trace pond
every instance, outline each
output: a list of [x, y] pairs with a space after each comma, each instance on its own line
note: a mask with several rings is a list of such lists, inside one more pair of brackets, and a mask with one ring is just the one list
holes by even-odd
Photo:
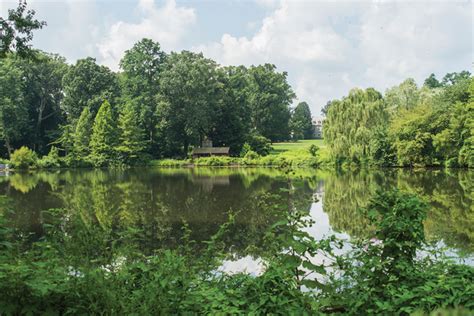
[[370, 236], [373, 228], [358, 209], [363, 208], [376, 191], [396, 188], [414, 193], [427, 202], [430, 207], [425, 224], [425, 233], [428, 240], [447, 247], [454, 256], [467, 256], [471, 265], [474, 251], [474, 171], [460, 170], [447, 171], [437, 170], [414, 170], [392, 169], [364, 171], [346, 171], [297, 169], [289, 173], [269, 168], [184, 168], [178, 169], [138, 168], [125, 170], [66, 170], [54, 172], [17, 173], [0, 176], [0, 213], [8, 219], [7, 223], [32, 240], [40, 239], [51, 218], [45, 210], [56, 209], [65, 214], [63, 220], [73, 217], [78, 218], [87, 227], [110, 232], [118, 232], [139, 228], [144, 232], [138, 240], [144, 253], [149, 253], [160, 247], [172, 248], [178, 245], [183, 235], [183, 223], [187, 223], [198, 252], [201, 242], [209, 240], [228, 219], [228, 211], [235, 213], [235, 224], [231, 226], [225, 237], [226, 246], [237, 262], [228, 263], [229, 268], [249, 265], [249, 270], [255, 270], [255, 261], [244, 258], [257, 258], [262, 239], [267, 228], [277, 220], [272, 207], [294, 207], [309, 211], [316, 223], [309, 230], [317, 238], [334, 233], [347, 238]]

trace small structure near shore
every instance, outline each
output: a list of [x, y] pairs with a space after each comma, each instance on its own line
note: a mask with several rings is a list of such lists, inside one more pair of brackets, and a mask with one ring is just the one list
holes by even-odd
[[206, 140], [202, 141], [201, 147], [193, 149], [192, 156], [194, 158], [206, 157], [215, 156], [229, 156], [230, 147], [213, 147], [212, 141], [208, 139], [204, 139]]
[[0, 170], [5, 171], [10, 169], [10, 165], [8, 164], [0, 164]]

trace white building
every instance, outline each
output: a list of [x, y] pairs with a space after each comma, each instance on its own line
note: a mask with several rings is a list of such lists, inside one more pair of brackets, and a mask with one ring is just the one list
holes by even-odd
[[312, 120], [313, 132], [313, 136], [318, 139], [324, 138], [322, 133], [323, 129], [323, 125], [325, 118], [321, 117], [313, 117]]

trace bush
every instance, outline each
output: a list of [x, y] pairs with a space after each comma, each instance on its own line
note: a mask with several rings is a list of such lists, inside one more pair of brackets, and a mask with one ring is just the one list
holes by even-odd
[[59, 156], [59, 152], [57, 148], [53, 146], [50, 151], [48, 155], [43, 157], [39, 160], [38, 161], [38, 167], [43, 168], [60, 168], [61, 166], [61, 159]]
[[314, 144], [312, 144], [309, 148], [308, 150], [311, 155], [311, 156], [316, 157], [317, 157], [319, 151], [319, 147]]
[[240, 153], [240, 157], [244, 157], [247, 153], [248, 152], [252, 150], [251, 146], [247, 142], [245, 143], [244, 144]]
[[249, 138], [248, 143], [251, 149], [261, 156], [265, 156], [269, 154], [272, 150], [271, 141], [267, 138], [263, 136], [256, 134], [251, 134]]
[[24, 169], [33, 168], [37, 166], [37, 162], [38, 158], [35, 152], [24, 146], [20, 147], [22, 148], [16, 150], [12, 153], [10, 161], [14, 167], [20, 169]]
[[260, 158], [260, 155], [256, 152], [251, 150], [247, 152], [244, 157], [245, 160], [254, 160]]

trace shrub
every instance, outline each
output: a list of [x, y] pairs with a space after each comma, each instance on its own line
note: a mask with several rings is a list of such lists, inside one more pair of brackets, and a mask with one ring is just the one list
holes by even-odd
[[245, 154], [244, 159], [249, 160], [254, 160], [260, 158], [260, 155], [256, 152], [251, 150], [249, 151]]
[[251, 146], [247, 142], [245, 143], [244, 144], [240, 153], [240, 157], [244, 157], [247, 153], [248, 152], [252, 150]]
[[41, 158], [37, 163], [40, 168], [57, 168], [61, 167], [61, 159], [59, 156], [59, 152], [57, 148], [53, 146], [50, 151], [48, 155]]
[[20, 169], [25, 169], [32, 168], [36, 167], [38, 158], [35, 152], [24, 146], [20, 147], [22, 148], [16, 150], [12, 153], [11, 158], [10, 160], [14, 167]]
[[319, 147], [314, 144], [312, 144], [309, 148], [308, 150], [311, 155], [311, 156], [316, 157], [317, 157], [319, 151]]
[[271, 141], [267, 138], [263, 136], [256, 134], [252, 134], [249, 138], [248, 143], [250, 146], [250, 148], [258, 154], [262, 156], [264, 156], [268, 155], [271, 151], [272, 150]]

